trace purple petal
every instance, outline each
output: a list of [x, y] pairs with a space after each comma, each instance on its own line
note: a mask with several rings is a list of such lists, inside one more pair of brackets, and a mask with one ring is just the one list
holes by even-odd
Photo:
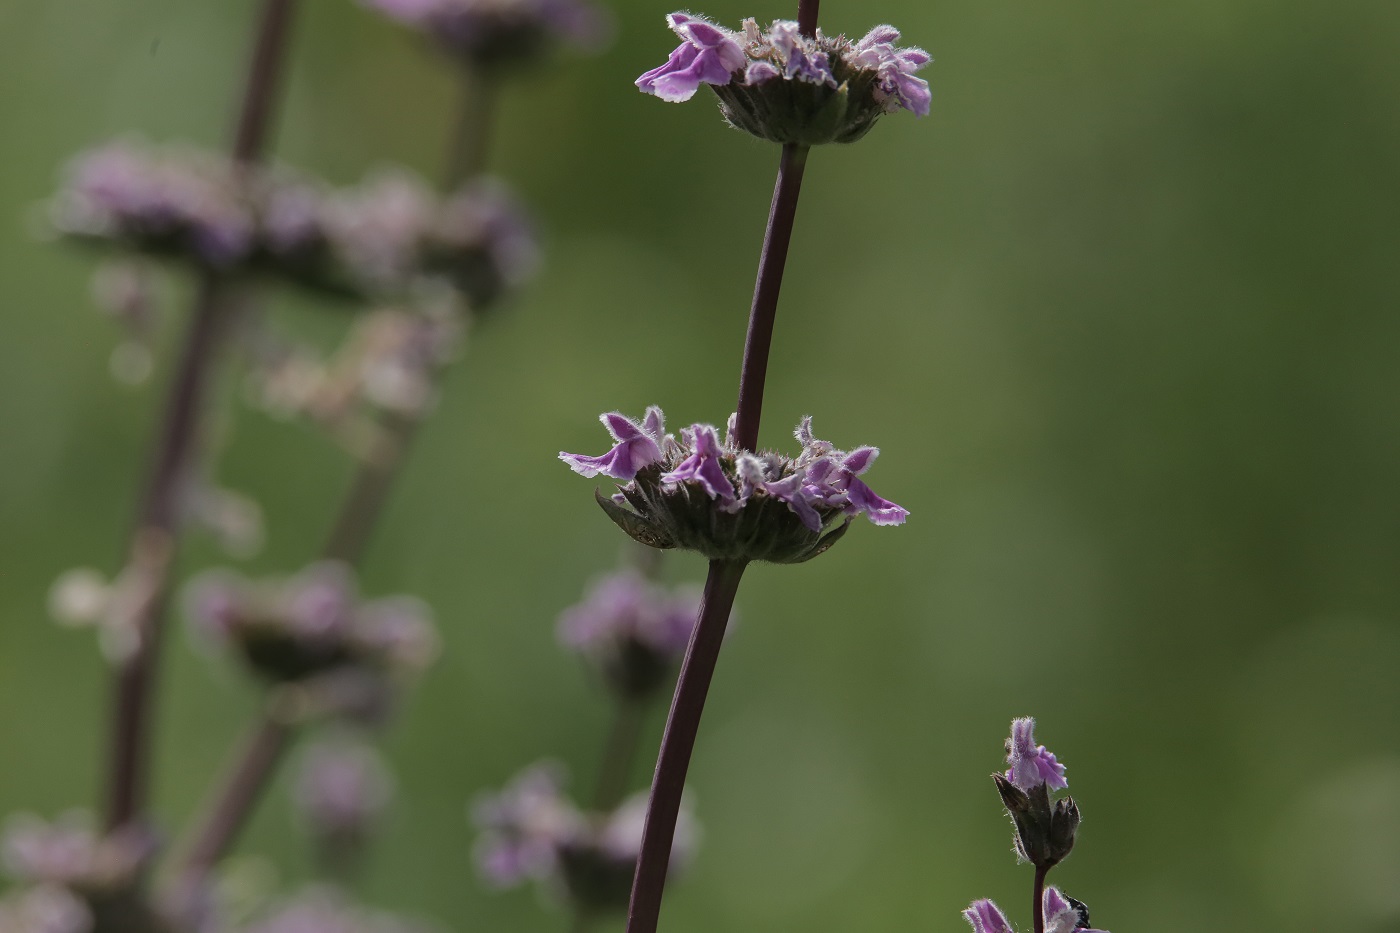
[[[618, 480], [628, 481], [634, 478], [639, 470], [663, 459], [660, 446], [646, 429], [620, 413], [604, 413], [599, 419], [618, 443], [604, 455], [596, 457], [560, 452], [558, 457], [576, 472], [586, 477], [602, 474]], [[654, 425], [660, 417], [660, 409], [654, 419], [649, 408], [647, 419], [648, 426]]]
[[862, 446], [847, 454], [842, 460], [841, 469], [854, 475], [863, 474], [873, 464], [879, 453], [879, 449], [874, 447]]
[[1013, 720], [1011, 736], [1007, 743], [1007, 761], [1010, 766], [1005, 775], [1008, 781], [1027, 793], [1044, 783], [1053, 789], [1067, 788], [1067, 781], [1064, 777], [1065, 766], [1057, 762], [1056, 757], [1041, 746], [1035, 744], [1033, 735], [1034, 719], [1027, 717]]
[[850, 504], [856, 511], [864, 513], [871, 522], [877, 525], [901, 525], [907, 519], [909, 512], [900, 506], [875, 494], [863, 481], [852, 477], [847, 480], [845, 491]]
[[859, 49], [865, 49], [877, 44], [888, 44], [893, 45], [900, 38], [900, 32], [892, 26], [886, 25], [878, 25], [871, 29], [862, 39], [855, 43], [855, 47]]
[[677, 466], [675, 470], [661, 476], [662, 481], [668, 483], [694, 482], [699, 484], [711, 498], [719, 499], [724, 506], [736, 506], [736, 494], [733, 484], [725, 474], [720, 461], [722, 453], [716, 429], [709, 424], [694, 424], [686, 433], [692, 441], [694, 452]]
[[786, 503], [791, 511], [798, 516], [804, 525], [813, 532], [820, 532], [822, 525], [821, 518], [812, 505], [812, 497], [803, 485], [804, 474], [799, 472], [790, 475], [779, 481], [763, 483], [763, 487], [768, 494]]
[[997, 906], [991, 900], [984, 899], [972, 902], [969, 908], [963, 911], [963, 915], [972, 927], [975, 933], [1014, 933], [1006, 919]]
[[756, 60], [750, 63], [745, 73], [744, 84], [749, 86], [756, 85], [781, 76], [777, 68], [767, 61], [761, 60]]

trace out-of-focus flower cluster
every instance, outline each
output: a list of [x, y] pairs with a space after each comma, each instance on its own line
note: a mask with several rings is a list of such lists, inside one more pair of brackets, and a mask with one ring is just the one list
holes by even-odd
[[651, 581], [630, 568], [595, 581], [582, 602], [562, 612], [558, 624], [559, 640], [567, 647], [582, 654], [598, 667], [610, 688], [626, 700], [644, 699], [669, 684], [693, 632], [701, 600], [699, 587], [668, 587]]
[[847, 453], [812, 435], [810, 417], [803, 419], [794, 433], [803, 450], [796, 457], [740, 450], [732, 440], [733, 416], [723, 443], [715, 426], [696, 423], [682, 430], [680, 439], [665, 432], [662, 410], [652, 406], [640, 424], [616, 412], [600, 417], [617, 444], [598, 458], [561, 452], [559, 457], [584, 477], [602, 475], [625, 482], [618, 494], [598, 500], [610, 517], [635, 540], [652, 547], [694, 549], [711, 559], [801, 562], [824, 552], [843, 534], [852, 517], [861, 513], [878, 526], [903, 524], [908, 511], [876, 495], [861, 479], [880, 453], [876, 447], [859, 447]]
[[922, 117], [929, 112], [931, 96], [927, 82], [914, 74], [932, 60], [922, 49], [897, 47], [901, 33], [889, 25], [877, 26], [859, 40], [826, 36], [819, 28], [812, 37], [802, 35], [796, 22], [777, 19], [765, 31], [751, 18], [743, 21], [741, 32], [733, 32], [704, 18], [677, 11], [666, 18], [682, 42], [664, 64], [640, 76], [635, 83], [643, 91], [673, 102], [689, 100], [703, 83], [711, 86], [720, 99], [723, 115], [735, 127], [767, 140], [805, 145], [855, 141], [867, 133], [881, 114], [904, 108]]
[[611, 32], [611, 22], [602, 9], [587, 0], [363, 0], [367, 5], [389, 17], [426, 33], [452, 56], [481, 69], [525, 63], [535, 59], [558, 43], [589, 50], [599, 47]]
[[6, 874], [20, 884], [0, 904], [0, 933], [104, 933], [108, 931], [153, 929], [154, 914], [135, 888], [138, 880], [154, 851], [154, 838], [135, 826], [104, 836], [97, 834], [87, 814], [73, 811], [51, 822], [24, 813], [9, 818], [0, 841], [0, 857]]
[[535, 261], [534, 239], [520, 209], [499, 183], [479, 181], [440, 199], [420, 179], [401, 171], [379, 173], [352, 189], [334, 190], [311, 178], [287, 170], [241, 168], [225, 157], [182, 146], [152, 146], [131, 140], [117, 140], [77, 157], [70, 166], [66, 185], [54, 199], [51, 214], [54, 226], [66, 235], [160, 255], [184, 258], [211, 269], [272, 275], [326, 294], [359, 299], [408, 294], [432, 282], [444, 282], [462, 294], [472, 309], [484, 308], [530, 273]]
[[[634, 795], [609, 813], [584, 812], [564, 795], [565, 773], [557, 765], [542, 763], [523, 771], [497, 794], [480, 796], [472, 806], [472, 819], [481, 831], [474, 851], [478, 868], [483, 878], [496, 887], [510, 887], [532, 880], [556, 889], [586, 911], [625, 908], [640, 848], [645, 817], [646, 794]], [[671, 854], [670, 871], [680, 870], [689, 860], [697, 843], [698, 830], [688, 805], [683, 805]]]
[[369, 601], [359, 601], [352, 573], [342, 564], [323, 561], [288, 579], [249, 581], [229, 571], [209, 571], [191, 582], [187, 596], [188, 615], [195, 631], [210, 643], [235, 649], [254, 672], [272, 682], [295, 682], [336, 672], [414, 672], [426, 666], [437, 655], [438, 641], [427, 606], [416, 598], [402, 596]]

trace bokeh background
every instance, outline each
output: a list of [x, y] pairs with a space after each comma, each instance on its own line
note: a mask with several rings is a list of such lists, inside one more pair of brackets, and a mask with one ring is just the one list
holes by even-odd
[[[990, 895], [1023, 923], [1031, 873], [1015, 865], [991, 781], [1009, 719], [1033, 713], [1086, 812], [1079, 848], [1055, 880], [1092, 905], [1097, 925], [1120, 931], [1400, 931], [1400, 314], [1400, 6], [1380, 0], [1216, 0], [857, 4], [828, 0], [825, 27], [857, 33], [884, 19], [933, 53], [931, 117], [890, 116], [860, 145], [818, 150], [810, 160], [780, 314], [763, 437], [779, 447], [800, 415], [814, 413], [820, 436], [883, 448], [871, 485], [914, 513], [903, 529], [856, 528], [828, 557], [797, 568], [753, 568], [739, 596], [743, 619], [723, 654], [690, 779], [705, 831], [700, 860], [667, 900], [670, 932], [958, 929], [968, 900]], [[619, 556], [624, 542], [555, 452], [602, 450], [597, 412], [660, 403], [677, 423], [723, 420], [733, 403], [743, 328], [777, 151], [725, 129], [706, 97], [675, 107], [637, 93], [630, 82], [671, 50], [660, 4], [616, 1], [617, 42], [600, 58], [567, 57], [509, 86], [493, 154], [539, 215], [548, 259], [521, 301], [477, 331], [413, 457], [363, 575], [368, 593], [418, 592], [438, 610], [446, 647], [387, 743], [402, 795], [362, 888], [365, 898], [471, 930], [563, 930], [567, 917], [531, 890], [491, 894], [472, 878], [466, 801], [542, 756], [566, 761], [584, 788], [594, 775], [609, 708], [585, 670], [555, 645], [554, 617]], [[0, 763], [0, 809], [56, 813], [93, 800], [107, 682], [91, 637], [50, 625], [44, 607], [51, 580], [76, 564], [115, 569], [164, 371], [139, 389], [114, 384], [106, 362], [118, 336], [87, 296], [94, 257], [37, 238], [34, 215], [70, 154], [119, 133], [220, 145], [242, 63], [252, 2], [73, 1], [0, 4]], [[304, 7], [276, 143], [279, 158], [344, 183], [389, 162], [435, 174], [454, 94], [447, 69], [408, 34], [347, 0], [319, 0]], [[313, 553], [350, 471], [345, 456], [315, 432], [236, 405], [222, 426], [218, 479], [263, 503], [269, 539], [248, 572], [295, 570]], [[185, 819], [253, 706], [242, 679], [194, 651], [181, 632], [168, 655], [157, 767], [162, 819]], [[244, 840], [293, 882], [309, 864], [284, 793], [273, 794]], [[332, 339], [345, 322], [323, 308], [278, 298], [272, 311], [286, 327]], [[727, 23], [795, 11], [714, 0], [704, 10]], [[197, 538], [182, 563], [189, 572], [227, 559]], [[701, 560], [669, 558], [668, 577], [699, 580]]]

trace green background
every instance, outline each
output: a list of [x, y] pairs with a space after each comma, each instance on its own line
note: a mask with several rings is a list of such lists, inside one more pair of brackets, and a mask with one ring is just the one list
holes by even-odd
[[[1040, 737], [1064, 762], [1086, 817], [1075, 856], [1052, 876], [1113, 931], [1400, 931], [1400, 418], [1400, 224], [1400, 6], [1382, 0], [1113, 2], [830, 3], [821, 12], [827, 30], [861, 33], [879, 16], [931, 51], [932, 116], [892, 115], [857, 146], [817, 150], [810, 159], [777, 328], [762, 438], [789, 450], [788, 427], [810, 412], [822, 437], [883, 448], [870, 484], [913, 512], [905, 528], [858, 527], [830, 554], [804, 567], [751, 569], [717, 675], [690, 779], [705, 832], [700, 858], [667, 900], [667, 931], [958, 930], [968, 901], [993, 896], [1024, 925], [1031, 872], [1014, 864], [990, 774], [1012, 716], [1037, 715]], [[623, 541], [555, 452], [604, 450], [597, 412], [662, 404], [675, 424], [722, 420], [732, 407], [747, 308], [777, 150], [724, 129], [708, 97], [671, 107], [630, 86], [674, 45], [655, 3], [616, 4], [617, 40], [605, 56], [569, 57], [513, 82], [502, 99], [493, 155], [540, 217], [547, 262], [520, 302], [476, 332], [413, 456], [363, 574], [367, 593], [417, 592], [437, 608], [446, 647], [388, 741], [401, 797], [363, 886], [366, 898], [469, 930], [563, 930], [566, 915], [530, 890], [491, 894], [473, 880], [465, 802], [541, 756], [562, 759], [589, 785], [609, 714], [585, 669], [555, 646], [554, 616], [621, 553]], [[139, 390], [114, 385], [106, 364], [118, 334], [88, 300], [92, 256], [40, 241], [34, 216], [70, 154], [119, 133], [221, 145], [244, 55], [252, 2], [77, 1], [0, 4], [0, 424], [0, 809], [55, 813], [93, 799], [107, 689], [92, 638], [47, 623], [44, 596], [56, 575], [75, 564], [115, 569], [165, 370]], [[347, 0], [316, 0], [302, 10], [277, 155], [342, 183], [392, 161], [435, 175], [454, 98], [449, 71], [407, 33]], [[269, 542], [249, 572], [295, 570], [314, 553], [350, 468], [327, 438], [234, 404], [225, 420], [218, 479], [261, 500]], [[168, 825], [186, 819], [254, 704], [239, 676], [192, 651], [182, 631], [168, 654], [160, 721], [159, 810]], [[288, 880], [305, 872], [307, 857], [282, 793], [265, 804], [243, 847], [271, 854]], [[280, 300], [272, 311], [288, 327], [333, 337], [344, 319], [308, 304]], [[717, 0], [704, 10], [726, 24], [795, 12]], [[223, 560], [202, 538], [186, 551], [188, 572]], [[699, 579], [702, 561], [684, 554], [666, 564], [675, 579]]]

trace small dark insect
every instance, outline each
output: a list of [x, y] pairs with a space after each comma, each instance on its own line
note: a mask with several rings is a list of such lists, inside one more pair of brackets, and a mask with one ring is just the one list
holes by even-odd
[[1090, 916], [1088, 907], [1085, 903], [1074, 898], [1066, 895], [1066, 899], [1071, 906], [1075, 909], [1078, 915], [1078, 920], [1076, 924], [1076, 929], [1088, 929], [1090, 926]]

